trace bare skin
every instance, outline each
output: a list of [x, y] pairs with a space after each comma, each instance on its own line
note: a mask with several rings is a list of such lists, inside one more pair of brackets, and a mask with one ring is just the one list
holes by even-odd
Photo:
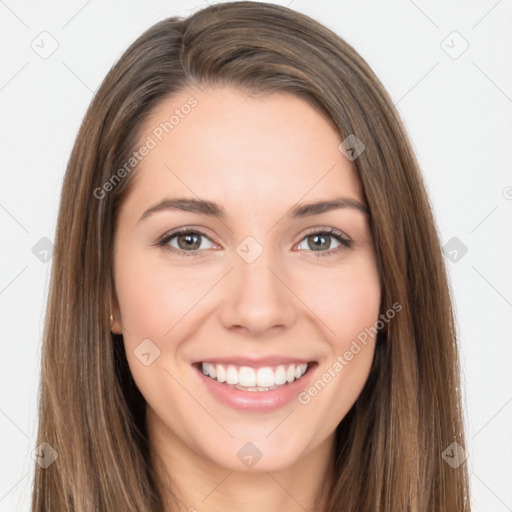
[[[189, 91], [165, 100], [153, 113], [139, 139], [142, 145], [160, 124], [193, 95], [198, 104], [148, 153], [136, 169], [135, 186], [121, 207], [115, 238], [114, 270], [117, 300], [114, 309], [113, 329], [123, 333], [127, 357], [134, 378], [148, 405], [147, 418], [151, 449], [170, 478], [180, 507], [168, 506], [168, 510], [196, 510], [202, 512], [318, 511], [321, 505], [319, 493], [324, 482], [330, 481], [335, 429], [357, 399], [367, 379], [374, 352], [375, 339], [371, 337], [338, 371], [332, 369], [335, 361], [353, 347], [355, 337], [378, 320], [381, 289], [368, 215], [356, 208], [344, 207], [304, 217], [286, 218], [287, 210], [298, 205], [343, 197], [364, 203], [363, 191], [353, 165], [337, 148], [343, 140], [326, 119], [302, 99], [279, 93], [254, 98], [233, 88], [223, 87]], [[318, 393], [307, 394], [272, 412], [243, 412], [219, 402], [202, 384], [202, 378], [190, 363], [210, 357], [277, 355], [307, 358], [318, 362], [312, 384], [326, 374], [328, 382]], [[166, 198], [198, 198], [216, 202], [226, 210], [226, 217], [221, 219], [201, 213], [166, 209], [141, 218], [146, 210]], [[175, 253], [156, 243], [170, 231], [188, 227], [196, 230], [195, 249], [189, 249], [182, 234], [166, 241]], [[263, 250], [251, 264], [241, 257], [236, 248], [250, 235]], [[133, 351], [147, 338], [161, 352], [147, 367]], [[236, 453], [250, 441], [263, 454], [252, 468], [243, 464]], [[311, 231], [322, 233], [332, 227], [352, 242], [348, 248], [331, 233], [312, 237]]]

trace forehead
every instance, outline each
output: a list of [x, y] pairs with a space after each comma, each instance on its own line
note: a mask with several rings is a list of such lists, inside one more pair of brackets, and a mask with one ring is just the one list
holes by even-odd
[[218, 87], [197, 91], [186, 91], [163, 100], [153, 111], [146, 121], [139, 137], [139, 146], [150, 140], [152, 148], [136, 167], [135, 174], [135, 185], [128, 200], [146, 203], [174, 193], [207, 197], [222, 202], [259, 205], [280, 202], [288, 206], [302, 199], [308, 200], [341, 194], [362, 200], [362, 189], [353, 165], [338, 149], [342, 139], [331, 123], [308, 103], [296, 96], [284, 93], [272, 93], [255, 97], [231, 87]]

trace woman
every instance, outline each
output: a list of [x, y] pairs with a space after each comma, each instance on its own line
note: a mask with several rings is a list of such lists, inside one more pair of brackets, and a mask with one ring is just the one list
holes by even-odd
[[32, 511], [314, 510], [319, 511], [469, 511], [467, 470], [460, 454], [464, 446], [457, 347], [448, 286], [435, 225], [416, 159], [393, 103], [365, 61], [342, 39], [310, 18], [280, 6], [255, 2], [236, 2], [207, 7], [186, 19], [168, 18], [149, 29], [125, 53], [109, 73], [90, 106], [75, 143], [63, 185], [43, 346], [38, 442], [46, 463], [36, 465]]

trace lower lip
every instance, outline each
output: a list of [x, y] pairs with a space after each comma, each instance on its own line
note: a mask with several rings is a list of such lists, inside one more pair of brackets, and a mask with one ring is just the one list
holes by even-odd
[[274, 390], [268, 391], [243, 391], [204, 375], [201, 369], [196, 366], [193, 367], [199, 375], [201, 381], [215, 398], [226, 405], [238, 410], [253, 412], [268, 412], [276, 410], [289, 403], [298, 396], [298, 394], [306, 388], [316, 369], [318, 364], [315, 362], [308, 365], [307, 372], [299, 379], [281, 386]]

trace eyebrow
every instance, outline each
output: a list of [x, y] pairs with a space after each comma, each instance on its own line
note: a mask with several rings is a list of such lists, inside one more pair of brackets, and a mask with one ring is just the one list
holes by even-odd
[[[147, 209], [138, 221], [139, 222], [159, 212], [170, 210], [191, 212], [210, 216], [224, 220], [227, 216], [225, 209], [219, 204], [208, 200], [191, 198], [166, 198]], [[284, 216], [288, 219], [295, 219], [324, 213], [336, 209], [348, 208], [357, 210], [369, 216], [369, 210], [367, 206], [355, 199], [346, 197], [337, 197], [330, 200], [325, 200], [301, 204], [293, 206]]]

